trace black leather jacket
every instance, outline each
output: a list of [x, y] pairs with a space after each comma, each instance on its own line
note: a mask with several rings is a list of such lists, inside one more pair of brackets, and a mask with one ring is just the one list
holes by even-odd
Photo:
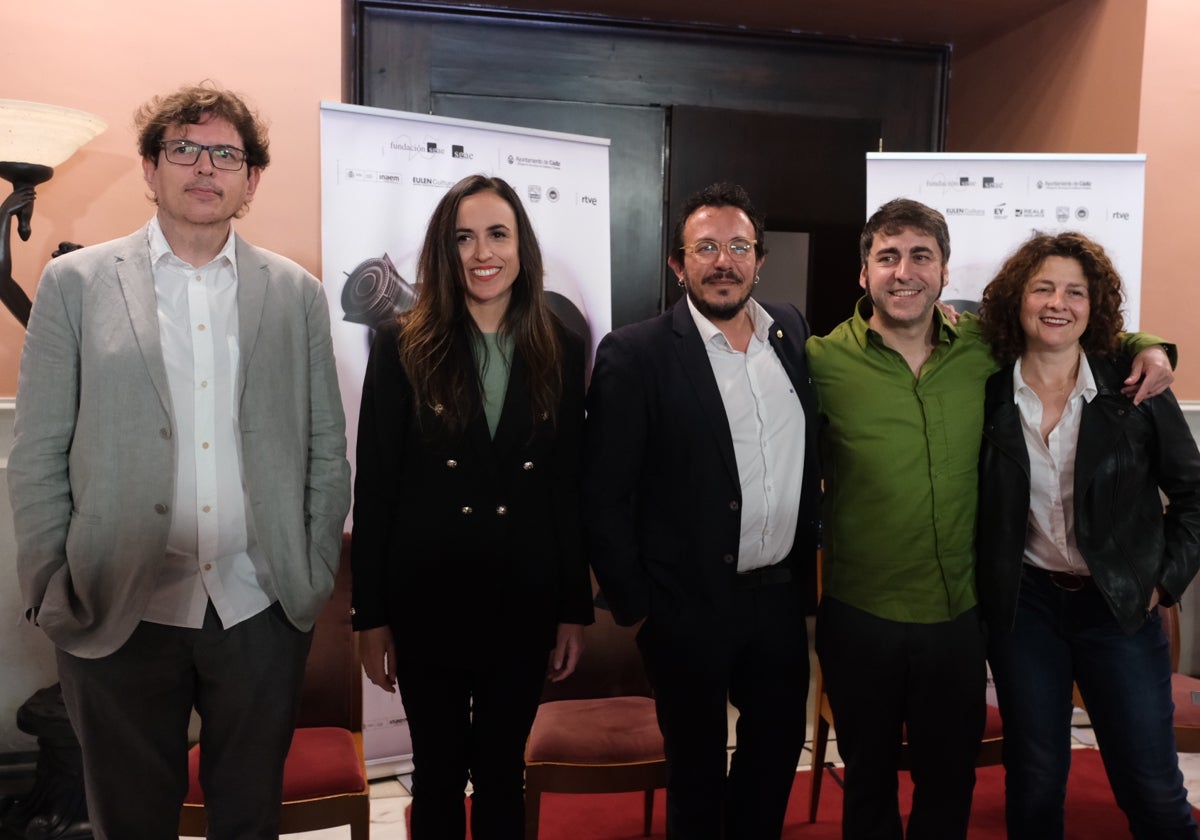
[[[1200, 454], [1176, 400], [1169, 391], [1136, 407], [1119, 391], [1129, 368], [1128, 361], [1088, 358], [1099, 392], [1083, 409], [1075, 463], [1074, 524], [1077, 546], [1113, 614], [1126, 632], [1132, 633], [1143, 623], [1155, 585], [1163, 587], [1162, 604], [1175, 603], [1200, 567]], [[1011, 365], [990, 377], [986, 387], [985, 421], [980, 460], [980, 500], [977, 527], [977, 588], [985, 619], [992, 628], [1008, 630], [1014, 623], [1029, 513], [1029, 460], [1014, 397]], [[1164, 514], [1159, 488], [1170, 502]]]

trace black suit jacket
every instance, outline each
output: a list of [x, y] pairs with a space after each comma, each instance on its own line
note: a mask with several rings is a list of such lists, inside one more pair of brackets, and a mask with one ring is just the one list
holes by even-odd
[[591, 623], [591, 586], [583, 553], [579, 520], [579, 469], [583, 411], [584, 354], [581, 340], [561, 327], [558, 334], [564, 351], [563, 392], [556, 425], [531, 417], [527, 369], [519, 354], [513, 361], [501, 417], [493, 440], [481, 410], [461, 435], [448, 435], [428, 407], [415, 406], [412, 388], [399, 359], [396, 326], [389, 326], [375, 335], [364, 382], [358, 432], [352, 554], [356, 630], [391, 625], [404, 656], [476, 658], [483, 662], [525, 645], [553, 645], [558, 622]]
[[[584, 523], [589, 557], [607, 602], [618, 622], [629, 625], [650, 614], [663, 619], [680, 610], [723, 609], [734, 590], [740, 534], [741, 487], [728, 421], [708, 356], [685, 299], [661, 316], [614, 331], [599, 346], [589, 394], [584, 457]], [[815, 403], [803, 346], [811, 330], [796, 307], [764, 305], [773, 320], [769, 338], [798, 394], [805, 413], [805, 475], [795, 542], [786, 562], [801, 581], [807, 609], [815, 600], [815, 551], [818, 537], [819, 501]]]

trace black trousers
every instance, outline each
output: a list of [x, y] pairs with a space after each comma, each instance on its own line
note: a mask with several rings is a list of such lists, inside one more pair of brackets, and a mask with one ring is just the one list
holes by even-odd
[[[655, 694], [658, 719], [664, 736], [667, 762], [667, 837], [682, 840], [778, 840], [806, 733], [805, 707], [809, 676], [809, 657], [805, 619], [798, 584], [790, 582], [738, 590], [728, 611], [720, 615], [702, 607], [674, 611], [668, 616], [651, 614], [637, 638]], [[737, 709], [736, 747], [727, 770], [728, 702]]]
[[409, 723], [414, 763], [411, 822], [413, 840], [452, 840], [465, 837], [464, 789], [469, 778], [473, 786], [471, 826], [473, 840], [521, 840], [524, 836], [524, 749], [537, 709], [548, 665], [548, 651], [536, 649], [486, 663], [433, 662], [403, 657], [397, 660], [398, 685]]
[[210, 839], [277, 838], [283, 767], [291, 741], [311, 633], [296, 630], [277, 603], [252, 618], [224, 630], [210, 604], [201, 630], [141, 622], [121, 649], [100, 659], [83, 659], [59, 650], [56, 656], [64, 700], [82, 749], [89, 815], [96, 840], [177, 840], [181, 806], [188, 788], [187, 731], [193, 705], [202, 719], [200, 784], [204, 787]]
[[[838, 749], [845, 764], [843, 836], [847, 840], [952, 840], [966, 837], [975, 777], [975, 766], [986, 717], [986, 674], [984, 637], [977, 607], [946, 623], [920, 624], [889, 621], [825, 596], [818, 610], [816, 644], [826, 691], [833, 711]], [[906, 733], [914, 795], [906, 834], [902, 828], [898, 802], [899, 749]]]

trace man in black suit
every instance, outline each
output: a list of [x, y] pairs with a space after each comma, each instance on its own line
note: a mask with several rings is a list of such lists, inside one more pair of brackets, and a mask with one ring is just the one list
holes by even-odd
[[[598, 348], [589, 396], [585, 451], [584, 512], [590, 558], [605, 597], [619, 624], [643, 622], [637, 638], [655, 693], [659, 722], [665, 738], [668, 776], [667, 836], [678, 838], [778, 838], [805, 735], [805, 705], [809, 674], [805, 613], [813, 600], [819, 493], [814, 402], [803, 348], [810, 328], [794, 306], [763, 306], [750, 297], [765, 255], [763, 221], [740, 186], [716, 183], [689, 199], [675, 227], [669, 263], [687, 294], [669, 313], [611, 332]], [[739, 711], [736, 748], [727, 766], [727, 700]]]

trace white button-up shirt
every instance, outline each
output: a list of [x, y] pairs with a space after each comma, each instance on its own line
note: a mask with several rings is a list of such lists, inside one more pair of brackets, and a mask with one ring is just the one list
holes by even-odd
[[729, 423], [741, 487], [741, 529], [737, 569], [744, 572], [778, 563], [790, 553], [796, 532], [805, 461], [805, 417], [801, 403], [780, 359], [768, 341], [771, 317], [754, 299], [747, 300], [746, 309], [751, 318], [754, 330], [745, 354], [734, 349], [721, 331], [696, 309], [689, 297], [687, 304], [705, 345]]
[[155, 286], [160, 337], [170, 393], [176, 451], [176, 484], [167, 549], [155, 590], [143, 616], [146, 621], [189, 628], [201, 628], [209, 600], [226, 628], [260, 613], [275, 600], [264, 558], [257, 550], [248, 519], [242, 476], [238, 422], [238, 379], [239, 359], [236, 255], [233, 230], [217, 258], [197, 269], [173, 254], [156, 217], [149, 225], [148, 243]]
[[1040, 431], [1043, 412], [1041, 400], [1022, 377], [1020, 359], [1015, 363], [1013, 374], [1014, 400], [1018, 408], [1030, 463], [1030, 513], [1024, 561], [1035, 567], [1084, 575], [1090, 573], [1075, 541], [1073, 513], [1075, 462], [1083, 406], [1097, 395], [1097, 387], [1085, 355], [1081, 355], [1077, 378], [1059, 421], [1044, 441]]

